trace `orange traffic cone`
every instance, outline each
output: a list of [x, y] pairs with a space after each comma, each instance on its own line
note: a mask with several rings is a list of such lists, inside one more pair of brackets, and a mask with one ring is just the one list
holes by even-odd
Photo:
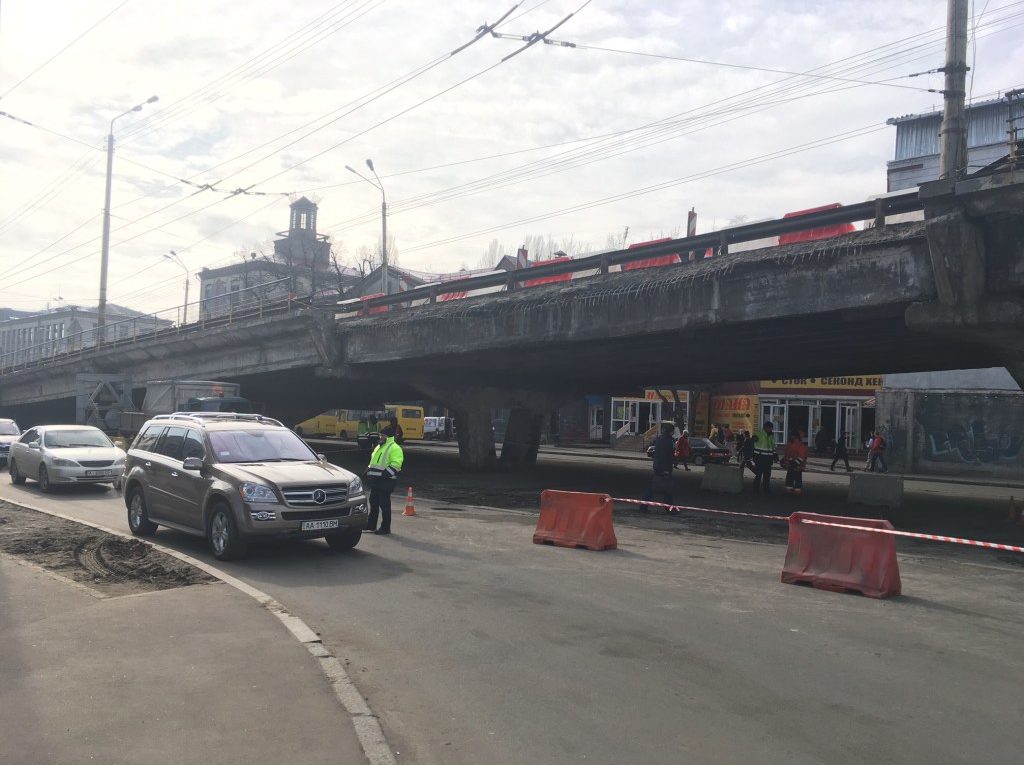
[[414, 507], [413, 494], [413, 490], [410, 485], [407, 492], [407, 501], [405, 509], [403, 513], [404, 516], [416, 516], [416, 512]]
[[1022, 519], [1022, 509], [1016, 505], [1014, 497], [1011, 495], [1008, 519], [1011, 523], [1021, 523]]

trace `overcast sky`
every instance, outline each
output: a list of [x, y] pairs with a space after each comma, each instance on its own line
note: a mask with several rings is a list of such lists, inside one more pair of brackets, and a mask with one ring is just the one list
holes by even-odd
[[[289, 194], [305, 193], [320, 203], [320, 229], [348, 259], [379, 242], [379, 192], [345, 170], [372, 156], [392, 206], [389, 223], [403, 267], [451, 271], [477, 264], [493, 238], [511, 251], [528, 235], [543, 235], [604, 249], [611, 234], [635, 242], [684, 229], [687, 209], [697, 208], [700, 232], [741, 215], [752, 221], [831, 202], [853, 203], [885, 190], [885, 162], [891, 158], [894, 133], [886, 118], [941, 107], [941, 75], [903, 76], [941, 66], [946, 0], [715, 0], [593, 0], [550, 36], [580, 47], [537, 45], [494, 67], [523, 43], [486, 37], [453, 56], [448, 55], [513, 6], [513, 0], [308, 0], [298, 3], [221, 0], [4, 0], [0, 13], [0, 109], [38, 127], [0, 118], [0, 305], [34, 310], [59, 297], [77, 304], [96, 304], [104, 182], [104, 141], [110, 119], [154, 94], [161, 100], [116, 121], [109, 300], [150, 312], [181, 302], [184, 274], [161, 254], [175, 249], [191, 270], [232, 262], [241, 253], [266, 246], [287, 224]], [[973, 49], [975, 99], [1020, 85], [1024, 43], [1024, 2], [986, 2]], [[524, 0], [499, 30], [519, 35], [546, 29], [580, 7], [584, 0]], [[813, 70], [846, 79], [822, 79], [589, 49], [583, 45], [795, 72]], [[109, 17], [16, 88], [16, 83], [111, 11]], [[231, 196], [174, 180], [269, 194]], [[889, 87], [851, 82], [891, 80]]]

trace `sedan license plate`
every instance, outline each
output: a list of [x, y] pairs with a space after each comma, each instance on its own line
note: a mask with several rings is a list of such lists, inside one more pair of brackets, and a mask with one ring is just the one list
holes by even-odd
[[339, 519], [329, 519], [327, 520], [323, 520], [305, 521], [301, 523], [301, 531], [310, 531], [330, 529], [334, 529], [339, 527]]
[[86, 477], [96, 477], [111, 476], [115, 475], [115, 471], [111, 470], [86, 470]]

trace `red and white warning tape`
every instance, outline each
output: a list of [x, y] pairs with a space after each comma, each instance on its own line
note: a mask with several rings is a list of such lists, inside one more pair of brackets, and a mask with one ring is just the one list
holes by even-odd
[[[965, 545], [1010, 552], [1024, 553], [1024, 546], [1018, 546], [953, 537], [870, 527], [806, 519], [801, 519], [803, 523], [856, 530], [942, 542]], [[706, 513], [764, 519], [789, 523], [789, 517], [785, 516], [729, 511], [698, 507], [678, 505], [670, 505], [665, 503], [621, 498], [613, 498], [614, 502], [629, 504], [651, 506], [666, 508], [671, 512], [685, 510]]]
[[803, 523], [879, 533], [906, 537], [973, 546], [1004, 551], [1024, 553], [1024, 547], [984, 541], [945, 536], [870, 527], [813, 520], [809, 519], [801, 519]]
[[725, 515], [758, 518], [775, 521], [788, 522], [788, 516], [784, 516], [728, 511], [697, 507], [677, 505], [672, 505], [660, 502], [637, 500], [621, 498], [613, 498], [614, 502], [639, 505], [652, 506], [665, 508], [672, 512], [677, 512], [683, 510]]

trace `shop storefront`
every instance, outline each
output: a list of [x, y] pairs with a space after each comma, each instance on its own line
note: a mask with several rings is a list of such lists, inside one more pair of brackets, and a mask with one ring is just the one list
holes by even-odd
[[677, 422], [686, 422], [688, 391], [678, 389], [673, 396], [673, 390], [658, 390], [650, 389], [644, 391], [643, 397], [613, 397], [611, 401], [612, 416], [611, 421], [611, 432], [620, 437], [644, 434], [663, 420], [673, 420]]
[[849, 449], [859, 449], [875, 425], [874, 404], [876, 391], [884, 384], [882, 376], [853, 376], [845, 377], [760, 381], [760, 422], [772, 421], [779, 442], [798, 430], [813, 450], [816, 444], [815, 436], [821, 431], [823, 442], [826, 446], [843, 436]]

